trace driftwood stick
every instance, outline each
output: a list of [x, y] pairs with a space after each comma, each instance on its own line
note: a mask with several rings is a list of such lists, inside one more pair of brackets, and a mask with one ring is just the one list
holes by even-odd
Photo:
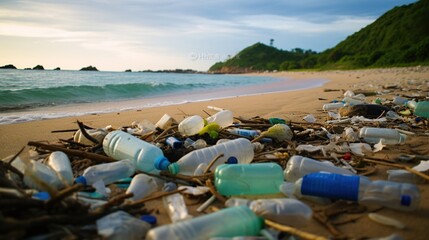
[[206, 186], [209, 187], [210, 191], [217, 199], [223, 203], [225, 203], [227, 199], [224, 197], [218, 192], [217, 191], [213, 185], [210, 179], [209, 178], [206, 182]]
[[165, 135], [171, 130], [178, 127], [176, 126], [178, 125], [174, 125], [166, 129], [159, 135], [152, 141], [155, 142], [156, 142]]
[[97, 163], [110, 162], [116, 162], [116, 160], [112, 158], [98, 154], [83, 151], [77, 150], [68, 149], [63, 147], [47, 144], [42, 143], [38, 142], [30, 141], [27, 144], [30, 146], [40, 147], [41, 148], [52, 151], [61, 151], [69, 155], [76, 156], [84, 158], [87, 158], [96, 161]]
[[85, 128], [83, 123], [77, 120], [77, 123], [82, 134], [89, 140], [94, 143], [98, 145], [99, 143], [100, 145], [99, 141], [90, 135], [88, 133]]
[[303, 239], [312, 240], [328, 240], [328, 238], [310, 233], [288, 226], [283, 225], [266, 219], [265, 222], [266, 225], [271, 227], [277, 230], [289, 233]]
[[75, 192], [82, 190], [84, 187], [84, 185], [79, 183], [74, 185], [73, 185], [60, 191], [57, 195], [52, 197], [46, 204], [49, 207], [54, 205], [54, 204], [59, 202], [68, 196], [69, 196]]
[[212, 159], [204, 171], [203, 174], [206, 174], [210, 169], [216, 162], [216, 161], [224, 156], [224, 155], [225, 154], [221, 153], [219, 154]]

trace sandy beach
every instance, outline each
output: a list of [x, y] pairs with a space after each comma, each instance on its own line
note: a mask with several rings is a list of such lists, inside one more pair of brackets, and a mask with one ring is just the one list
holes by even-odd
[[[111, 124], [114, 128], [130, 125], [134, 121], [141, 121], [145, 119], [155, 123], [166, 113], [179, 121], [187, 115], [197, 114], [203, 116], [207, 116], [204, 111], [214, 114], [214, 110], [206, 109], [209, 105], [231, 110], [238, 117], [249, 118], [257, 116], [266, 118], [277, 117], [302, 123], [302, 118], [308, 114], [313, 114], [319, 123], [325, 123], [327, 114], [322, 111], [322, 105], [335, 99], [342, 100], [344, 90], [384, 91], [383, 86], [400, 85], [410, 89], [416, 88], [421, 82], [425, 82], [426, 96], [428, 96], [429, 80], [429, 67], [412, 67], [408, 68], [373, 69], [367, 70], [296, 72], [258, 73], [253, 75], [266, 75], [276, 77], [292, 78], [298, 81], [306, 81], [317, 78], [330, 80], [321, 87], [294, 91], [245, 96], [201, 102], [195, 102], [178, 105], [149, 108], [114, 113], [100, 114], [36, 121], [14, 124], [0, 125], [0, 157], [3, 158], [16, 153], [29, 141], [40, 141], [55, 142], [59, 139], [66, 139], [71, 137], [73, 133], [51, 133], [51, 131], [77, 128], [76, 119], [92, 127], [104, 127]], [[401, 230], [379, 224], [372, 221], [365, 215], [352, 222], [337, 227], [347, 235], [357, 239], [383, 237], [396, 233], [406, 239], [426, 239], [429, 232], [429, 190], [427, 183], [418, 185], [422, 194], [420, 210], [413, 212], [401, 212], [389, 209], [382, 209], [378, 213], [398, 219], [405, 224], [406, 228]], [[423, 154], [424, 149], [429, 149], [429, 136], [414, 139], [401, 148], [395, 149], [391, 147], [384, 151], [393, 151], [413, 147], [413, 144], [427, 142], [423, 146], [419, 146], [417, 150], [421, 149]], [[314, 220], [310, 226], [303, 228], [303, 230], [319, 235], [327, 237], [331, 236], [328, 230]], [[386, 177], [385, 170], [389, 168], [377, 166], [378, 170], [374, 177], [382, 179]], [[381, 98], [392, 99], [393, 95], [387, 92], [381, 95], [367, 97], [366, 101], [370, 102], [377, 97]], [[160, 224], [169, 222], [159, 214]], [[190, 206], [191, 212], [196, 206]], [[151, 203], [155, 208], [157, 203]]]

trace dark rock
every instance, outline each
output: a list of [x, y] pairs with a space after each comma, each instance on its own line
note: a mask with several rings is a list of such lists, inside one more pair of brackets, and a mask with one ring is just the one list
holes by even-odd
[[357, 105], [343, 107], [339, 109], [339, 113], [343, 116], [353, 117], [354, 116], [362, 116], [367, 118], [374, 119], [380, 117], [387, 115], [385, 114], [391, 109], [385, 106], [374, 104], [359, 104]]
[[10, 64], [2, 66], [1, 65], [0, 69], [17, 69], [14, 65]]
[[132, 72], [132, 70], [131, 69], [127, 69], [127, 70], [124, 71], [126, 72]]
[[33, 70], [44, 70], [44, 67], [42, 65], [38, 65], [34, 67], [33, 66]]
[[90, 65], [91, 66], [81, 68], [80, 71], [98, 71], [98, 69], [97, 68]]
[[57, 68], [53, 69], [54, 70], [61, 70], [60, 67], [55, 67]]

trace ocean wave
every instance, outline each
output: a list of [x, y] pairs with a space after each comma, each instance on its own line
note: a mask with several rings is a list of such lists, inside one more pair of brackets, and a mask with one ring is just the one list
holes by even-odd
[[176, 84], [169, 82], [165, 83], [153, 82], [147, 83], [135, 83], [113, 84], [108, 84], [101, 86], [86, 85], [74, 86], [66, 86], [42, 88], [25, 89], [19, 90], [0, 90], [0, 112], [14, 111], [37, 107], [52, 106], [74, 103], [82, 103], [99, 102], [120, 100], [151, 97], [178, 92], [191, 91], [197, 89], [203, 89], [214, 86], [213, 84], [199, 83]]

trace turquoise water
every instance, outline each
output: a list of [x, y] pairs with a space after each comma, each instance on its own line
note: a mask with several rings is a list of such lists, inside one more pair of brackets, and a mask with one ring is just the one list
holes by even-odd
[[[311, 87], [322, 84], [321, 80], [299, 84], [288, 82], [284, 79], [262, 76], [226, 75], [200, 74], [151, 73], [135, 72], [108, 72], [60, 71], [46, 70], [42, 71], [32, 70], [12, 70], [0, 69], [0, 124], [28, 121], [40, 119], [79, 115], [91, 113], [119, 111], [129, 109], [176, 104], [195, 101], [279, 91], [286, 91]], [[108, 108], [97, 105], [97, 109], [88, 108], [88, 106], [96, 106], [97, 103], [111, 106]], [[132, 104], [126, 101], [135, 101]], [[60, 109], [66, 109], [63, 113]]]

